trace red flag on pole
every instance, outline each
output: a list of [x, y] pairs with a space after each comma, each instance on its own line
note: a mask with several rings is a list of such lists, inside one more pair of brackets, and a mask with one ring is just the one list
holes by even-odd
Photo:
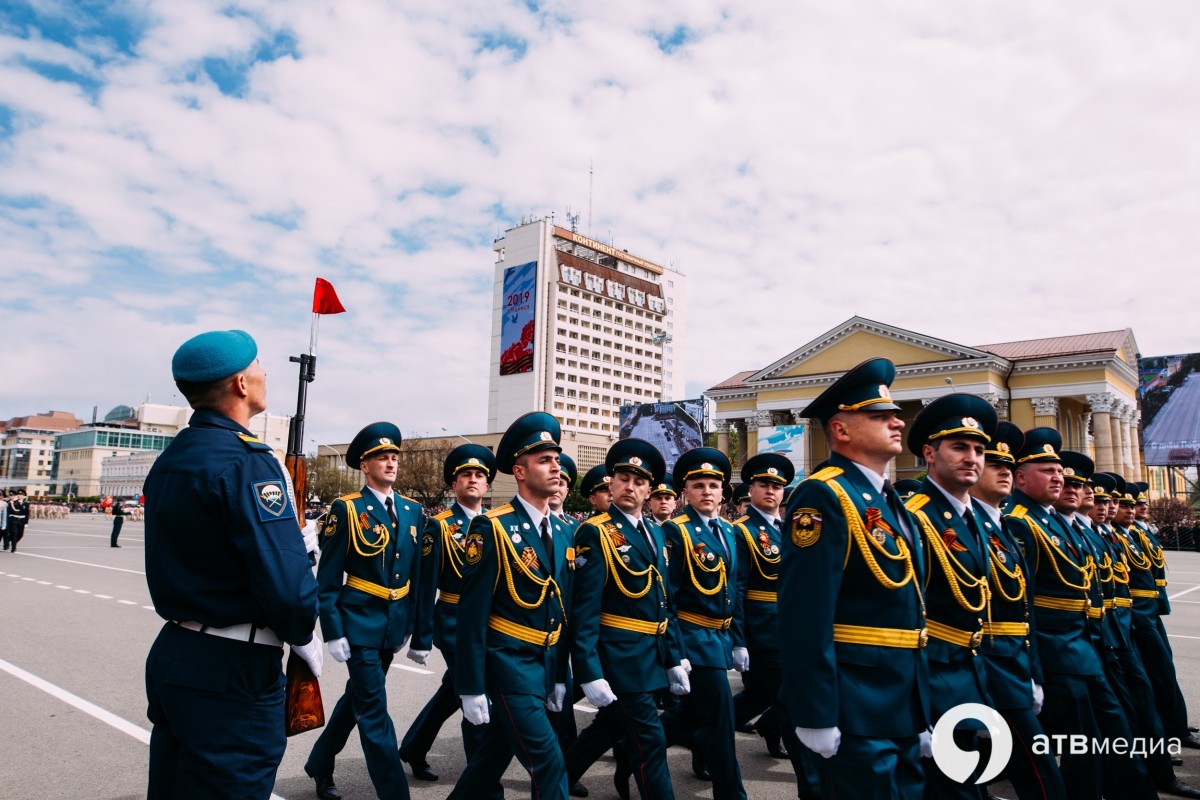
[[346, 310], [339, 300], [332, 284], [322, 278], [318, 277], [315, 284], [312, 310], [314, 314], [335, 314], [342, 313]]

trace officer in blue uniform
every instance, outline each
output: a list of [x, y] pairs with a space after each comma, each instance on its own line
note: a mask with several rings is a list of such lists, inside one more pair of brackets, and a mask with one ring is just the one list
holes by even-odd
[[733, 620], [737, 567], [736, 539], [732, 526], [719, 516], [723, 487], [729, 481], [731, 470], [728, 458], [717, 449], [701, 447], [682, 454], [674, 467], [674, 484], [681, 488], [687, 505], [683, 511], [663, 526], [669, 554], [668, 571], [682, 645], [682, 656], [689, 662], [691, 693], [661, 717], [668, 743], [692, 744], [705, 761], [713, 783], [714, 800], [746, 797], [736, 753], [732, 696], [726, 672], [733, 666], [730, 627]]
[[547, 712], [561, 711], [567, 691], [567, 657], [561, 650], [575, 553], [568, 533], [556, 531], [548, 502], [560, 489], [560, 426], [555, 418], [543, 412], [531, 412], [511, 423], [496, 450], [498, 470], [515, 477], [519, 491], [512, 501], [476, 517], [470, 524], [464, 545], [465, 566], [459, 610], [456, 685], [468, 723], [492, 722], [450, 796], [473, 799], [492, 789], [514, 754], [530, 775], [532, 798], [562, 800], [568, 796], [563, 756]]
[[[957, 393], [939, 397], [923, 408], [914, 421], [908, 435], [908, 449], [927, 463], [929, 471], [920, 489], [905, 504], [921, 525], [926, 572], [920, 576], [925, 603], [928, 644], [925, 653], [929, 669], [932, 723], [936, 723], [949, 710], [965, 702], [994, 706], [988, 692], [984, 660], [979, 657], [989, 610], [990, 553], [982, 522], [970, 501], [969, 489], [977, 482], [984, 469], [984, 452], [996, 430], [997, 416], [991, 404], [977, 396]], [[981, 785], [958, 782], [936, 768], [927, 772], [927, 796], [987, 800]], [[978, 750], [975, 731], [982, 725], [977, 720], [959, 725], [953, 735], [962, 750]]]
[[[1017, 464], [1011, 510], [1006, 516], [1009, 529], [1020, 544], [1030, 570], [1038, 653], [1043, 671], [1045, 700], [1040, 720], [1047, 735], [1083, 735], [1088, 741], [1097, 738], [1133, 740], [1129, 724], [1104, 674], [1101, 658], [1092, 641], [1087, 612], [1092, 606], [1092, 586], [1095, 558], [1090, 548], [1053, 506], [1063, 488], [1063, 469], [1059, 453], [1063, 440], [1054, 428], [1040, 427], [1026, 431], [1024, 444], [1015, 457]], [[1101, 754], [1088, 747], [1085, 752], [1059, 752], [1062, 777], [1074, 797], [1099, 799], [1103, 795], [1126, 798], [1152, 798], [1157, 794], [1140, 756]]]
[[397, 425], [379, 421], [363, 428], [352, 440], [346, 452], [347, 465], [363, 472], [366, 485], [359, 491], [339, 498], [332, 504], [323, 529], [318, 575], [321, 625], [331, 656], [348, 665], [349, 679], [343, 693], [303, 768], [316, 782], [320, 800], [336, 800], [340, 795], [332, 781], [335, 760], [356, 723], [369, 774], [379, 798], [409, 798], [408, 786], [397, 748], [395, 727], [387, 709], [386, 678], [395, 652], [412, 636], [418, 642], [428, 642], [432, 615], [424, 612], [419, 591], [421, 535], [427, 524], [421, 504], [394, 491], [401, 435]]
[[581, 494], [592, 506], [591, 516], [605, 512], [611, 504], [612, 498], [610, 487], [611, 477], [602, 463], [590, 468], [581, 481], [580, 490]]
[[647, 503], [647, 509], [657, 524], [661, 525], [674, 516], [675, 511], [678, 500], [678, 495], [675, 489], [670, 476], [665, 477], [652, 487], [649, 499]]
[[320, 674], [321, 643], [312, 636], [317, 616], [317, 591], [284, 471], [270, 448], [248, 431], [250, 417], [266, 409], [266, 383], [253, 338], [241, 331], [214, 331], [195, 336], [177, 349], [171, 364], [176, 385], [195, 411], [189, 422], [154, 463], [146, 479], [145, 554], [147, 583], [156, 612], [167, 621], [151, 648], [146, 663], [147, 715], [153, 726], [150, 741], [148, 798], [269, 798], [285, 748], [284, 699], [281, 646], [286, 641]]
[[783, 684], [779, 695], [801, 742], [818, 756], [822, 798], [890, 797], [914, 800], [922, 796], [925, 781], [919, 754], [928, 749], [929, 681], [923, 650], [927, 637], [918, 577], [925, 573], [920, 529], [898, 499], [887, 478], [890, 462], [903, 450], [902, 423], [889, 391], [896, 369], [889, 360], [875, 357], [851, 369], [817, 397], [801, 415], [820, 422], [833, 452], [826, 465], [796, 487], [787, 506], [778, 583]]
[[[600, 710], [596, 720], [567, 753], [568, 774], [573, 780], [619, 737], [624, 736], [624, 755], [643, 797], [670, 798], [674, 796], [666, 759], [666, 741], [653, 695], [669, 686], [675, 694], [687, 694], [690, 681], [682, 665], [677, 634], [672, 630], [665, 541], [660, 527], [642, 512], [652, 486], [660, 483], [666, 466], [660, 453], [649, 443], [639, 439], [625, 439], [612, 446], [605, 460], [614, 502], [607, 511], [584, 522], [576, 532], [576, 572], [572, 595], [573, 616], [572, 655], [575, 676], [588, 700]], [[618, 794], [628, 797], [627, 778], [623, 787], [618, 780]], [[600, 736], [607, 722], [609, 737]], [[595, 728], [595, 744], [588, 733]]]
[[[428, 519], [423, 533], [421, 553], [421, 607], [433, 615], [432, 624], [423, 627], [432, 631], [432, 642], [442, 654], [447, 666], [438, 689], [415, 719], [401, 742], [400, 758], [409, 764], [416, 779], [435, 782], [438, 777], [428, 764], [427, 755], [445, 721], [459, 711], [460, 706], [454, 686], [457, 610], [464, 566], [463, 544], [470, 521], [485, 510], [483, 500], [495, 475], [496, 463], [494, 454], [486, 447], [476, 444], [463, 444], [453, 449], [444, 461], [442, 478], [456, 497], [450, 508]], [[468, 761], [476, 746], [483, 728], [463, 722], [462, 733]], [[417, 654], [428, 651], [431, 643], [414, 637], [412, 646]]]

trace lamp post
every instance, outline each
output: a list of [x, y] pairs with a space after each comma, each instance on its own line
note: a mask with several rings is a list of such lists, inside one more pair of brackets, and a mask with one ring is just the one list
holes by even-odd
[[440, 430], [449, 435], [457, 437], [470, 444], [475, 444], [470, 440], [460, 434], [451, 433], [447, 428], [441, 426]]
[[344, 455], [331, 445], [319, 443], [314, 439], [310, 439], [310, 441], [317, 446], [317, 455], [319, 456], [320, 447], [325, 447], [332, 451], [337, 460], [336, 465], [340, 471], [345, 471]]
[[663, 330], [657, 330], [652, 338], [652, 343], [660, 347], [660, 402], [665, 402], [665, 385], [666, 371], [665, 348], [667, 344], [673, 341], [673, 337]]

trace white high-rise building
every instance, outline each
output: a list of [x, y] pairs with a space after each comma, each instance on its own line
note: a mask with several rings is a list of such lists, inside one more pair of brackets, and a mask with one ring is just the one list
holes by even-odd
[[545, 219], [527, 222], [506, 231], [492, 246], [496, 253], [489, 388], [488, 432], [501, 432], [520, 415], [534, 410], [550, 412], [561, 421], [564, 431], [617, 437], [620, 406], [679, 399], [686, 382], [681, 349], [674, 340], [682, 334], [683, 274], [557, 226]]

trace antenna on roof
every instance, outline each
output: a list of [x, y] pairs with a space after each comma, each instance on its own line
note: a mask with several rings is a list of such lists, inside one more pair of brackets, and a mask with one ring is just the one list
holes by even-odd
[[594, 168], [593, 162], [590, 158], [589, 163], [589, 175], [588, 220], [588, 229], [590, 233], [593, 229], [592, 222], [593, 194]]

